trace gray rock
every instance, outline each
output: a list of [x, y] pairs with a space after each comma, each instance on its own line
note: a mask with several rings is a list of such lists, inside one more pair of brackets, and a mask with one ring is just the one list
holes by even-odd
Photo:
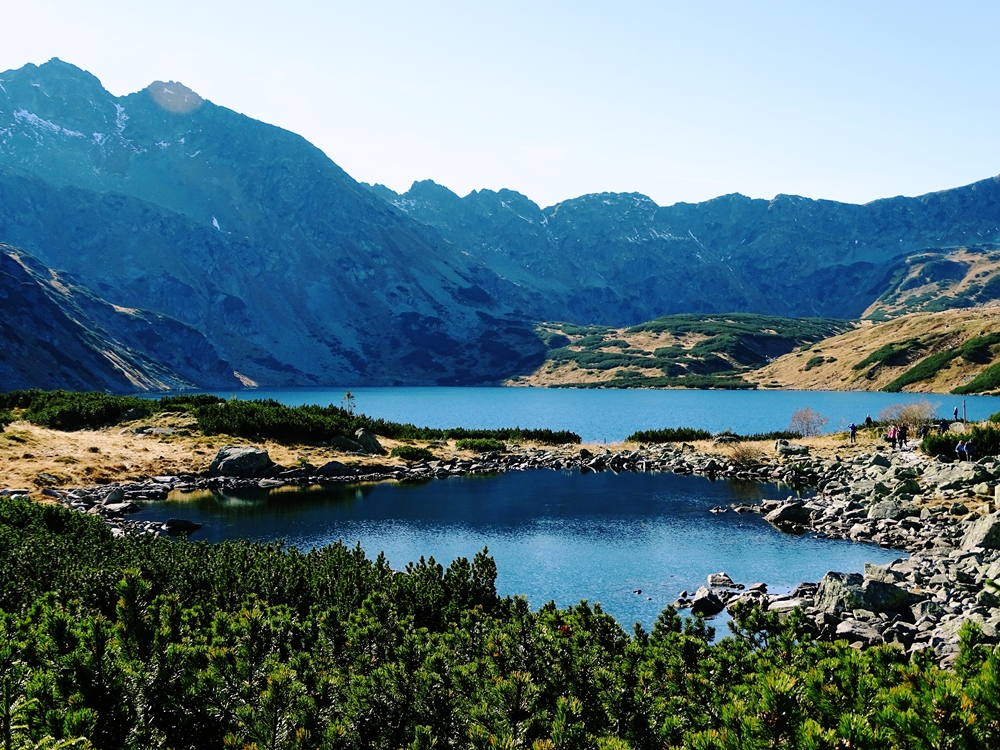
[[882, 642], [882, 636], [873, 626], [867, 623], [856, 620], [847, 620], [842, 622], [837, 626], [836, 631], [837, 637], [846, 640], [850, 643], [855, 643], [859, 642], [866, 646]]
[[338, 450], [351, 453], [359, 453], [364, 452], [364, 449], [360, 443], [340, 435], [332, 437], [329, 442], [330, 446]]
[[869, 510], [867, 516], [870, 519], [887, 519], [898, 520], [908, 515], [908, 510], [904, 509], [896, 500], [883, 500], [874, 504]]
[[885, 455], [881, 454], [875, 454], [869, 462], [869, 466], [876, 467], [888, 468], [891, 466], [891, 462]]
[[709, 588], [710, 587], [717, 588], [737, 588], [737, 585], [726, 572], [721, 572], [716, 574], [709, 574], [707, 578]]
[[219, 450], [209, 469], [211, 476], [224, 476], [250, 478], [260, 476], [270, 468], [273, 464], [266, 450], [255, 446], [226, 446]]
[[811, 520], [811, 512], [799, 501], [793, 501], [784, 503], [774, 510], [765, 515], [765, 520], [775, 525], [802, 524], [808, 524]]
[[709, 617], [719, 613], [724, 609], [724, 604], [717, 594], [706, 587], [700, 587], [697, 591], [692, 601], [691, 608], [693, 614]]
[[907, 591], [893, 584], [875, 580], [866, 580], [862, 586], [862, 595], [865, 609], [878, 613], [887, 613], [900, 611], [906, 607], [909, 595]]
[[821, 611], [831, 612], [864, 608], [864, 597], [862, 589], [864, 578], [858, 574], [847, 574], [835, 572], [828, 572], [819, 583], [814, 602], [814, 606]]
[[891, 569], [889, 565], [877, 565], [866, 562], [864, 566], [864, 578], [867, 580], [881, 581], [881, 582], [893, 584], [902, 579], [903, 575]]
[[925, 600], [913, 604], [910, 608], [916, 623], [923, 619], [936, 619], [944, 614], [944, 608], [938, 603], [931, 600]]
[[1000, 511], [980, 518], [971, 523], [961, 542], [961, 548], [966, 550], [977, 546], [989, 549], [1000, 549]]
[[384, 455], [386, 452], [377, 439], [374, 434], [363, 428], [359, 428], [355, 434], [355, 439], [367, 453], [375, 455]]
[[317, 476], [333, 477], [350, 476], [355, 473], [353, 469], [338, 461], [332, 460], [319, 467], [315, 472]]
[[104, 501], [106, 505], [119, 503], [125, 498], [124, 490], [120, 487], [113, 487], [105, 498]]
[[775, 449], [779, 455], [809, 455], [809, 449], [807, 446], [790, 442], [786, 440], [778, 440], [775, 445]]

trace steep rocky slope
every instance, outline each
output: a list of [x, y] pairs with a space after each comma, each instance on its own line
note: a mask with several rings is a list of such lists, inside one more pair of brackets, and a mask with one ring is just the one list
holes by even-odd
[[57, 60], [0, 74], [0, 238], [25, 248], [49, 266], [70, 272], [119, 305], [148, 308], [195, 325], [239, 371], [262, 384], [491, 382], [541, 359], [543, 349], [529, 324], [499, 296], [520, 297], [522, 292], [365, 190], [303, 138], [204, 101], [180, 85], [159, 83], [126, 97], [114, 98], [90, 74]]
[[781, 195], [768, 202], [731, 194], [703, 203], [660, 206], [640, 194], [596, 194], [569, 200], [543, 209], [514, 191], [474, 191], [463, 199], [432, 182], [419, 182], [401, 196], [379, 185], [370, 188], [404, 213], [438, 230], [448, 240], [463, 247], [497, 273], [523, 284], [537, 280], [549, 298], [542, 317], [619, 326], [632, 325], [664, 314], [694, 312], [749, 312], [801, 317], [857, 318], [881, 295], [909, 256], [929, 247], [945, 247], [972, 242], [993, 242], [1000, 239], [1000, 177], [911, 199], [900, 197], [856, 205]]
[[121, 308], [104, 301], [74, 281], [47, 268], [22, 251], [0, 243], [0, 343], [0, 391], [32, 387], [69, 388], [122, 391], [242, 387], [232, 369], [197, 330], [171, 318], [141, 310]]

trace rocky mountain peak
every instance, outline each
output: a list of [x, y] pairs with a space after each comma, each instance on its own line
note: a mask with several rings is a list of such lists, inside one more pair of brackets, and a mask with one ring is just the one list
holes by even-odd
[[197, 109], [204, 103], [204, 99], [195, 92], [181, 83], [172, 81], [167, 82], [159, 81], [154, 81], [146, 89], [157, 104], [167, 111], [178, 114], [186, 114]]

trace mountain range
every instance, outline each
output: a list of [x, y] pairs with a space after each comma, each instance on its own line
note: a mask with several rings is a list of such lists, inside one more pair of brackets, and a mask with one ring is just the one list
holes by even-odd
[[[476, 191], [463, 198], [430, 181], [416, 182], [406, 194], [357, 182], [303, 138], [207, 101], [177, 82], [155, 82], [142, 91], [115, 98], [88, 72], [57, 60], [0, 73], [0, 243], [0, 298], [21, 298], [17, 321], [1, 327], [0, 388], [80, 383], [113, 390], [192, 387], [497, 383], [540, 366], [549, 346], [536, 325], [543, 320], [628, 327], [665, 314], [743, 312], [800, 317], [857, 318], [906, 282], [910, 258], [952, 253], [959, 247], [1000, 242], [1000, 181], [996, 178], [915, 198], [891, 198], [860, 206], [781, 195], [770, 201], [731, 195], [702, 203], [662, 207], [639, 194], [592, 194], [543, 208], [514, 191]], [[987, 285], [973, 301], [980, 305], [999, 295]], [[70, 336], [81, 349], [62, 348], [59, 336]]]

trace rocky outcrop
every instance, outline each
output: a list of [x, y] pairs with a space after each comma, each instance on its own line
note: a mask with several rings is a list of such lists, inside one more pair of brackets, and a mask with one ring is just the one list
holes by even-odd
[[386, 452], [374, 434], [364, 428], [359, 428], [355, 433], [355, 439], [365, 452], [372, 455], [385, 455]]
[[0, 244], [0, 357], [0, 381], [5, 389], [35, 388], [128, 391], [243, 387], [229, 366], [199, 331], [174, 319], [138, 309], [122, 309], [107, 302], [82, 285], [42, 265], [37, 259], [11, 246]]
[[993, 514], [976, 519], [971, 523], [962, 540], [961, 548], [967, 550], [978, 548], [994, 550], [1000, 549], [1000, 511]]
[[251, 446], [227, 446], [220, 449], [211, 464], [209, 471], [211, 476], [248, 478], [261, 476], [270, 469], [273, 464], [266, 450], [262, 448]]

